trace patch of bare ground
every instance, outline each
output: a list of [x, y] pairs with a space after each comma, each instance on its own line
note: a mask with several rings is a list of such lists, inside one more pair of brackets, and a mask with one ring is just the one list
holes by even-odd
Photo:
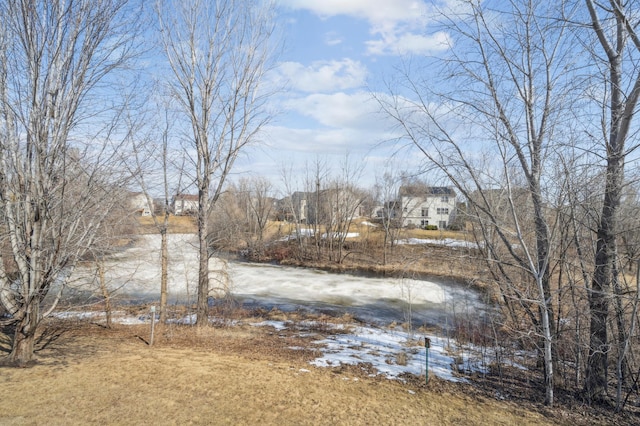
[[[135, 424], [270, 424], [286, 425], [323, 424], [412, 424], [465, 425], [488, 424], [502, 425], [575, 424], [632, 424], [628, 418], [605, 416], [593, 411], [575, 411], [570, 407], [548, 409], [522, 400], [498, 401], [481, 386], [455, 384], [432, 378], [427, 386], [423, 378], [407, 377], [405, 382], [370, 376], [370, 366], [346, 366], [330, 369], [312, 367], [307, 362], [319, 354], [315, 341], [332, 332], [331, 322], [349, 321], [319, 316], [311, 319], [277, 312], [254, 318], [245, 318], [242, 324], [201, 328], [183, 325], [167, 325], [156, 328], [154, 346], [148, 345], [150, 327], [116, 325], [111, 330], [94, 323], [58, 320], [47, 324], [47, 335], [40, 341], [37, 364], [27, 369], [0, 368], [0, 425]], [[258, 326], [248, 325], [265, 319], [279, 319], [287, 322], [287, 329], [280, 330], [265, 324]], [[0, 349], [7, 351], [5, 339], [0, 341]]]

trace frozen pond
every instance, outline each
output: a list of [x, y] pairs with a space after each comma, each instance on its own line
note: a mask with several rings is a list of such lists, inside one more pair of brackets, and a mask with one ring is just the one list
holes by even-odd
[[[379, 278], [333, 273], [310, 269], [240, 262], [227, 262], [213, 259], [210, 264], [213, 301], [229, 290], [244, 307], [278, 308], [282, 310], [304, 309], [338, 315], [349, 313], [358, 319], [373, 323], [406, 322], [410, 313], [414, 325], [445, 325], [454, 315], [469, 314], [476, 316], [483, 307], [477, 292], [452, 283], [392, 278]], [[156, 235], [144, 235], [130, 248], [122, 252], [105, 264], [105, 281], [108, 288], [116, 294], [119, 299], [133, 302], [159, 300], [160, 264], [160, 237]], [[190, 234], [169, 234], [169, 303], [190, 303], [195, 300], [197, 277], [197, 236]], [[86, 267], [76, 270], [76, 286], [86, 289], [96, 272], [90, 268]]]

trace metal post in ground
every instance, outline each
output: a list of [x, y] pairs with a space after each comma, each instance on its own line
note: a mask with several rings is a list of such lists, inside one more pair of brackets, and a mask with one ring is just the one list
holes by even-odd
[[430, 339], [426, 337], [425, 338], [425, 350], [426, 368], [425, 372], [426, 378], [426, 384], [428, 384], [429, 378], [429, 355], [430, 343]]

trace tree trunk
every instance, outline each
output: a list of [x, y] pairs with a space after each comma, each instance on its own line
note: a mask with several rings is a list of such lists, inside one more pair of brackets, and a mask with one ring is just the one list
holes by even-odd
[[623, 292], [619, 277], [619, 272], [617, 266], [618, 255], [616, 250], [612, 271], [612, 286], [615, 297], [615, 301], [614, 306], [616, 314], [617, 335], [618, 339], [617, 344], [616, 379], [617, 383], [616, 388], [616, 404], [617, 410], [622, 404], [622, 387], [627, 384], [627, 376], [628, 366], [626, 353], [625, 349], [627, 342], [625, 312], [623, 304]]
[[109, 292], [106, 286], [104, 270], [104, 264], [102, 260], [98, 260], [98, 276], [100, 288], [104, 299], [105, 307], [106, 327], [111, 329], [112, 323], [112, 310], [110, 296]]
[[548, 307], [543, 303], [541, 307], [541, 312], [544, 341], [544, 367], [545, 389], [545, 405], [552, 406], [554, 402], [554, 387], [553, 348], [552, 344], [553, 340], [552, 327], [550, 319], [550, 313]]
[[596, 266], [589, 295], [590, 319], [590, 339], [587, 370], [586, 375], [586, 391], [590, 401], [604, 400], [606, 396], [607, 386], [608, 356], [608, 344], [609, 340], [607, 328], [609, 305], [609, 300], [608, 296], [610, 268], [607, 262], [606, 248], [599, 231], [597, 247]]
[[208, 323], [208, 307], [209, 285], [209, 261], [207, 237], [208, 231], [207, 213], [208, 197], [208, 179], [203, 180], [207, 183], [199, 191], [198, 226], [199, 250], [198, 292], [197, 294], [196, 323], [197, 326], [206, 326]]
[[9, 356], [10, 363], [22, 367], [34, 361], [34, 351], [35, 335], [39, 319], [39, 305], [36, 303], [32, 303], [26, 313], [23, 319], [17, 324], [15, 329], [11, 352]]
[[160, 294], [159, 321], [162, 325], [166, 322], [167, 316], [167, 286], [168, 274], [168, 252], [167, 229], [166, 220], [165, 224], [161, 231], [161, 287]]
[[595, 268], [589, 295], [589, 303], [591, 314], [591, 322], [589, 356], [586, 389], [590, 400], [602, 400], [606, 399], [608, 365], [609, 339], [607, 327], [610, 305], [610, 291], [616, 247], [615, 235], [616, 225], [616, 214], [619, 203], [622, 184], [622, 165], [610, 158], [607, 170], [607, 179], [603, 209], [597, 235], [597, 249], [595, 259]]

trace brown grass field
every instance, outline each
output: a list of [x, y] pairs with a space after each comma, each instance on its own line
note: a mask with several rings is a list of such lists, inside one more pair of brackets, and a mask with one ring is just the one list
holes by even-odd
[[[196, 218], [192, 216], [177, 216], [171, 215], [169, 218], [169, 233], [197, 233], [197, 227]], [[152, 216], [140, 216], [136, 218], [139, 226], [138, 232], [144, 234], [158, 234], [159, 232], [155, 225]], [[158, 220], [161, 224], [164, 217], [158, 216]]]
[[[592, 424], [591, 419], [560, 410], [550, 411], [536, 405], [494, 400], [474, 391], [471, 387], [432, 379], [428, 385], [416, 378], [403, 382], [368, 376], [366, 368], [348, 367], [329, 369], [316, 368], [307, 364], [315, 355], [304, 338], [282, 335], [267, 327], [206, 328], [202, 330], [187, 326], [167, 326], [157, 332], [154, 346], [148, 346], [149, 330], [147, 326], [115, 326], [112, 330], [86, 322], [58, 321], [49, 331], [54, 340], [37, 353], [39, 362], [29, 368], [19, 369], [0, 367], [0, 425], [66, 425], [103, 424], [126, 425], [154, 424], [169, 425], [205, 424], [324, 425], [511, 425]], [[0, 349], [6, 350], [7, 338], [0, 340]], [[302, 345], [306, 350], [290, 350], [292, 345]]]

